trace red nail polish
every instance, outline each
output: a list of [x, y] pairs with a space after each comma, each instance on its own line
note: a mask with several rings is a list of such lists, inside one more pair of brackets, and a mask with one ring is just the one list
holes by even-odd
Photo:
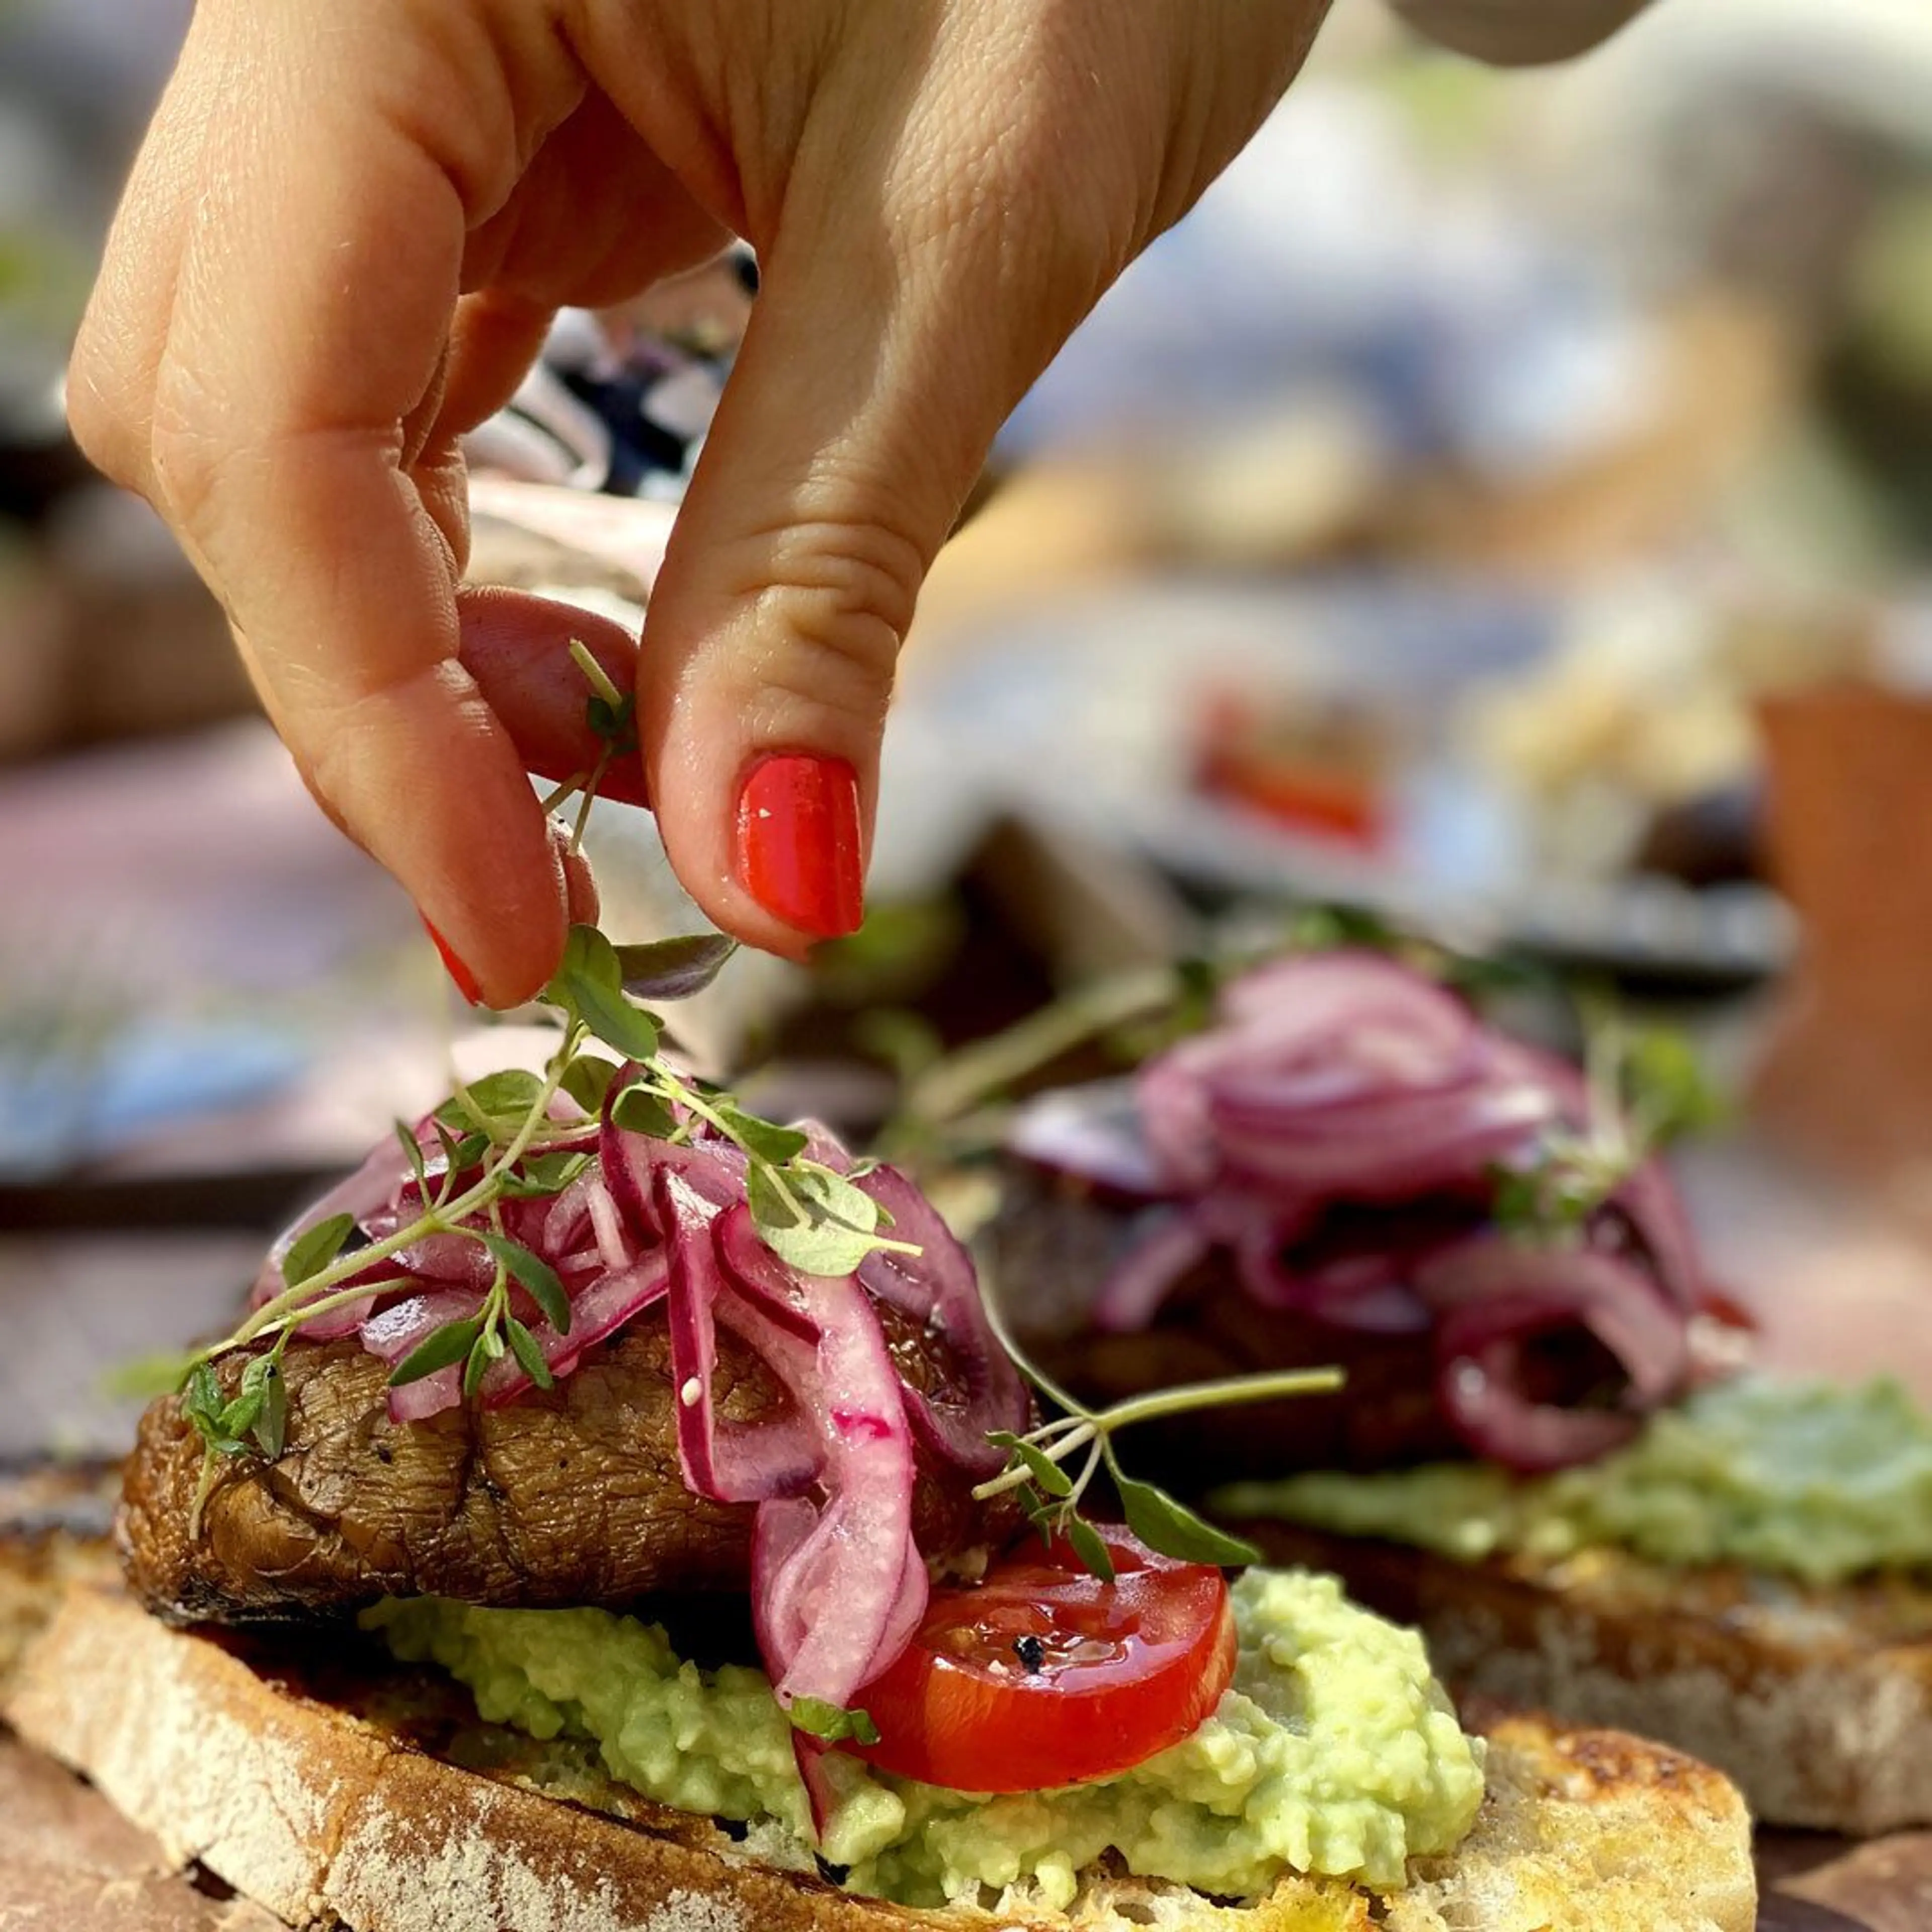
[[853, 767], [843, 760], [801, 754], [778, 754], [764, 758], [749, 772], [740, 795], [737, 821], [737, 862], [740, 881], [767, 912], [801, 931], [818, 938], [835, 938], [856, 931], [863, 916], [863, 874], [857, 781]]
[[473, 1006], [481, 1004], [481, 988], [473, 974], [451, 948], [434, 926], [426, 917], [422, 920], [424, 927], [434, 943], [447, 971], [463, 998]]

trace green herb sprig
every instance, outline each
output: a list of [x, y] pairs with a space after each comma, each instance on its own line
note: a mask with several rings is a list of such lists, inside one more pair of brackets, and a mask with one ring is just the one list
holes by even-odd
[[590, 771], [565, 780], [542, 801], [546, 815], [559, 811], [573, 794], [581, 794], [571, 842], [572, 851], [580, 851], [598, 788], [612, 761], [636, 751], [638, 743], [634, 722], [635, 694], [622, 693], [582, 640], [572, 639], [567, 649], [591, 689], [586, 709], [586, 722], [602, 747]]
[[1679, 1034], [1660, 1029], [1631, 1030], [1606, 1008], [1586, 1012], [1587, 1118], [1584, 1127], [1554, 1129], [1544, 1136], [1532, 1161], [1493, 1168], [1493, 1212], [1498, 1228], [1519, 1242], [1563, 1246], [1582, 1240], [1589, 1220], [1661, 1149], [1684, 1135], [1708, 1129], [1722, 1118], [1724, 1108], [1689, 1046]]
[[1004, 1321], [994, 1295], [987, 1292], [984, 1302], [996, 1336], [1038, 1393], [1062, 1413], [1026, 1434], [994, 1432], [988, 1440], [1007, 1453], [1005, 1468], [972, 1491], [977, 1501], [1016, 1492], [1029, 1519], [1048, 1542], [1064, 1539], [1088, 1570], [1105, 1582], [1114, 1580], [1114, 1567], [1101, 1534], [1081, 1511], [1081, 1502], [1104, 1467], [1132, 1534], [1157, 1552], [1183, 1562], [1226, 1565], [1257, 1563], [1262, 1554], [1254, 1546], [1214, 1526], [1156, 1484], [1129, 1477], [1122, 1468], [1114, 1439], [1118, 1431], [1138, 1423], [1214, 1408], [1333, 1391], [1342, 1385], [1341, 1370], [1327, 1367], [1245, 1376], [1161, 1390], [1096, 1411], [1080, 1402], [1028, 1357]]
[[402, 1385], [461, 1362], [466, 1393], [473, 1393], [493, 1363], [512, 1353], [541, 1386], [549, 1378], [536, 1339], [511, 1310], [512, 1286], [523, 1288], [559, 1334], [568, 1334], [571, 1305], [560, 1281], [542, 1258], [505, 1234], [500, 1203], [560, 1193], [587, 1166], [581, 1120], [554, 1118], [552, 1103], [565, 1092], [590, 1112], [609, 1104], [619, 1124], [675, 1142], [688, 1142], [699, 1121], [743, 1151], [753, 1221], [772, 1251], [791, 1265], [814, 1274], [849, 1274], [875, 1250], [915, 1251], [886, 1232], [889, 1218], [853, 1178], [811, 1156], [803, 1132], [756, 1116], [725, 1093], [680, 1072], [658, 1051], [662, 1023], [642, 998], [688, 993], [709, 982], [736, 947], [721, 934], [691, 935], [642, 946], [616, 946], [592, 926], [572, 929], [561, 967], [542, 997], [562, 1017], [562, 1035], [542, 1075], [507, 1070], [458, 1088], [431, 1116], [432, 1148], [402, 1123], [396, 1130], [414, 1178], [422, 1211], [390, 1234], [351, 1249], [352, 1217], [338, 1214], [303, 1232], [284, 1261], [284, 1290], [257, 1308], [230, 1334], [190, 1361], [182, 1385], [191, 1418], [214, 1456], [230, 1456], [265, 1446], [257, 1432], [278, 1376], [252, 1363], [236, 1396], [225, 1396], [210, 1364], [226, 1353], [273, 1336], [272, 1370], [296, 1328], [366, 1296], [369, 1267], [436, 1234], [475, 1240], [494, 1263], [492, 1282], [476, 1313], [436, 1328], [391, 1373], [391, 1385]]

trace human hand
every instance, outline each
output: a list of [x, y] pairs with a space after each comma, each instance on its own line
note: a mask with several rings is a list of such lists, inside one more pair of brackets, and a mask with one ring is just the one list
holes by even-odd
[[[641, 757], [613, 769], [606, 792], [650, 801], [678, 877], [718, 926], [781, 952], [856, 926], [892, 667], [923, 578], [1010, 409], [1126, 263], [1184, 211], [1253, 131], [1298, 66], [1325, 0], [204, 0], [136, 166], [73, 359], [68, 400], [76, 436], [100, 466], [155, 503], [224, 606], [262, 702], [323, 808], [403, 883], [482, 999], [511, 1004], [544, 983], [582, 897], [525, 776], [587, 768], [597, 753], [567, 641], [580, 637], [620, 682], [634, 675]], [[761, 293], [656, 583], [639, 650], [614, 626], [527, 596], [460, 588], [469, 534], [459, 438], [514, 391], [559, 305], [610, 304], [709, 256], [734, 232], [759, 254]]]

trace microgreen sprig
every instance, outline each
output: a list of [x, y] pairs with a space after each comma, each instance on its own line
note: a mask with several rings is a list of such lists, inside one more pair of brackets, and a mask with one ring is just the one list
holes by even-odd
[[568, 652], [591, 688], [586, 708], [586, 722], [601, 744], [598, 755], [589, 771], [564, 781], [542, 800], [542, 808], [547, 815], [556, 812], [574, 795], [580, 794], [580, 801], [572, 832], [571, 850], [580, 850], [598, 789], [612, 761], [637, 750], [634, 694], [622, 693], [582, 640], [572, 639]]
[[[428, 1124], [434, 1144], [400, 1122], [396, 1130], [413, 1180], [419, 1213], [388, 1234], [357, 1243], [352, 1217], [334, 1214], [302, 1232], [284, 1258], [283, 1290], [255, 1309], [230, 1335], [190, 1360], [179, 1385], [185, 1410], [206, 1445], [200, 1500], [204, 1500], [223, 1462], [244, 1454], [279, 1454], [286, 1406], [279, 1365], [290, 1336], [305, 1322], [364, 1299], [371, 1267], [439, 1234], [476, 1241], [494, 1264], [490, 1284], [475, 1311], [432, 1329], [391, 1372], [390, 1384], [400, 1386], [460, 1364], [465, 1396], [474, 1396], [493, 1364], [511, 1354], [540, 1388], [552, 1380], [538, 1336], [517, 1312], [512, 1296], [520, 1288], [559, 1335], [569, 1333], [568, 1294], [549, 1264], [505, 1232], [502, 1203], [560, 1193], [589, 1163], [581, 1118], [558, 1118], [554, 1103], [562, 1093], [592, 1114], [608, 1105], [618, 1126], [674, 1142], [688, 1142], [701, 1125], [743, 1153], [753, 1222], [773, 1252], [792, 1266], [815, 1274], [850, 1274], [876, 1250], [917, 1251], [889, 1234], [890, 1216], [856, 1183], [864, 1168], [842, 1173], [814, 1155], [803, 1131], [759, 1118], [729, 1095], [681, 1072], [659, 1052], [662, 1023], [643, 1000], [686, 996], [710, 982], [736, 947], [719, 934], [687, 935], [642, 946], [616, 946], [592, 926], [572, 928], [560, 969], [542, 997], [562, 1021], [562, 1035], [542, 1075], [508, 1070], [456, 1088]], [[244, 1368], [230, 1396], [214, 1365], [224, 1354], [268, 1340], [273, 1346]]]
[[1252, 1375], [1166, 1388], [1096, 1411], [1080, 1402], [1030, 1359], [1010, 1333], [989, 1288], [984, 1300], [995, 1336], [1037, 1392], [1063, 1413], [1025, 1434], [995, 1431], [987, 1439], [1007, 1454], [1004, 1468], [972, 1491], [976, 1501], [1016, 1492], [1027, 1516], [1048, 1541], [1064, 1538], [1086, 1568], [1103, 1582], [1112, 1582], [1115, 1572], [1104, 1540], [1079, 1506], [1104, 1467], [1132, 1533], [1154, 1551], [1181, 1561], [1228, 1566], [1259, 1562], [1255, 1546], [1214, 1526], [1156, 1485], [1129, 1477], [1121, 1468], [1114, 1438], [1119, 1430], [1139, 1423], [1214, 1408], [1332, 1391], [1342, 1384], [1342, 1371], [1331, 1366]]

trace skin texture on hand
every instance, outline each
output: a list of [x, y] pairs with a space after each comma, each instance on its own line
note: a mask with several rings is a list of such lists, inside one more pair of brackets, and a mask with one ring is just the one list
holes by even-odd
[[[749, 943], [795, 953], [809, 934], [760, 904], [742, 878], [739, 795], [764, 758], [800, 755], [856, 775], [860, 844], [869, 836], [885, 705], [918, 589], [1006, 414], [1127, 262], [1186, 210], [1252, 133], [1298, 68], [1328, 0], [200, 0], [182, 56], [136, 165], [73, 359], [69, 413], [88, 454], [158, 506], [223, 603], [261, 699], [323, 808], [400, 880], [491, 1004], [509, 1004], [540, 988], [560, 956], [572, 888], [525, 770], [562, 777], [595, 760], [572, 637], [637, 692], [641, 758], [615, 770], [608, 792], [652, 803], [674, 868], [707, 915]], [[608, 622], [523, 595], [461, 586], [469, 534], [459, 438], [513, 392], [559, 305], [614, 303], [707, 258], [735, 232], [758, 250], [761, 293], [665, 558], [639, 645]]]

